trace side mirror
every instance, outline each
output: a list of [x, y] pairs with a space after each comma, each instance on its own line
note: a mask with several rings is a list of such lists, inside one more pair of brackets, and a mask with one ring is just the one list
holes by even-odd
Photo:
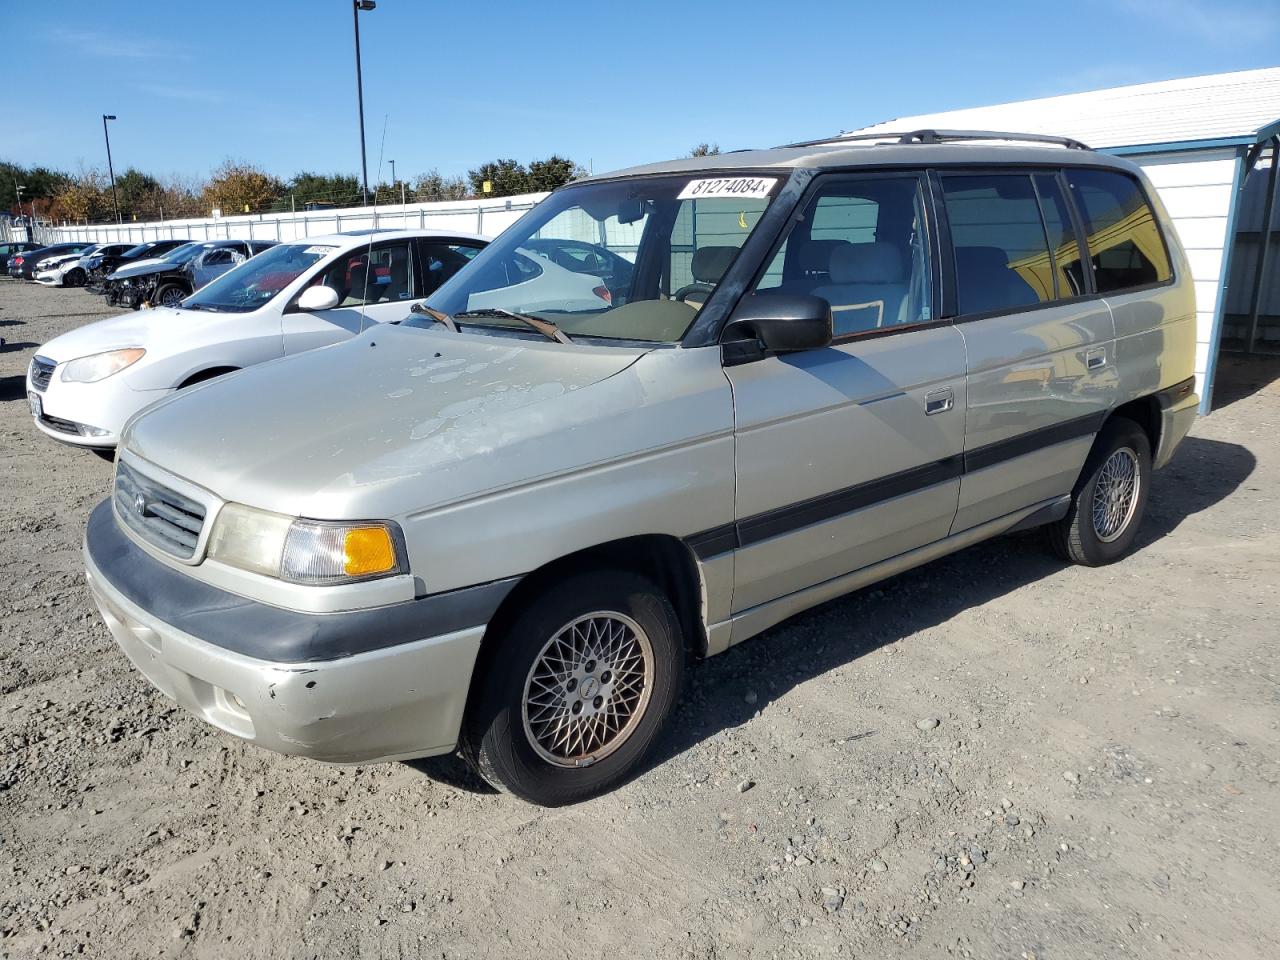
[[297, 301], [297, 308], [302, 311], [309, 312], [329, 310], [337, 307], [340, 302], [338, 292], [329, 286], [320, 285], [309, 287], [302, 292]]
[[828, 346], [832, 339], [833, 324], [831, 306], [825, 299], [809, 295], [774, 293], [757, 293], [744, 298], [726, 326], [721, 338], [723, 359], [726, 366], [751, 362], [772, 354], [802, 351]]

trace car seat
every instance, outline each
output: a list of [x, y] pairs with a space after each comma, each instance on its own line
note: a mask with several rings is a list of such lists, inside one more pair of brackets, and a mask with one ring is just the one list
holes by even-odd
[[835, 249], [831, 256], [830, 271], [831, 283], [814, 289], [813, 295], [826, 299], [831, 305], [833, 317], [833, 335], [840, 336], [904, 322], [902, 315], [906, 305], [908, 288], [904, 256], [897, 246], [881, 241], [868, 243], [847, 244]]

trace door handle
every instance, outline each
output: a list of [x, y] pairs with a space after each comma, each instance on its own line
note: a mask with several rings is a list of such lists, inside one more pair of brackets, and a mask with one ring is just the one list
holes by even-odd
[[1086, 363], [1087, 369], [1092, 370], [1097, 369], [1105, 365], [1106, 361], [1106, 352], [1105, 347], [1099, 347], [1088, 350], [1086, 354]]
[[929, 392], [925, 396], [925, 415], [930, 416], [951, 410], [954, 405], [954, 397], [952, 388], [948, 387]]

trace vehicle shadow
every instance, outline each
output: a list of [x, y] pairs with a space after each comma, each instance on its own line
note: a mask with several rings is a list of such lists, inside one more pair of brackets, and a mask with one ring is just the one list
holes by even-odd
[[[666, 732], [636, 776], [662, 764], [725, 729], [739, 726], [792, 688], [873, 651], [949, 621], [960, 613], [1062, 570], [1064, 563], [1049, 550], [1041, 531], [1033, 530], [993, 539], [802, 613], [689, 670], [685, 691]], [[1154, 476], [1148, 510], [1136, 548], [1141, 551], [1174, 531], [1185, 519], [1217, 504], [1237, 489], [1257, 466], [1255, 456], [1239, 445], [1189, 436], [1181, 445], [1172, 463]], [[470, 792], [493, 792], [457, 755], [409, 762], [424, 775]], [[813, 731], [815, 739], [858, 739], [870, 731], [835, 729]]]
[[0, 348], [0, 352], [11, 352], [26, 349], [32, 349], [40, 345], [34, 342], [5, 342]]
[[0, 402], [4, 402], [26, 398], [26, 378], [22, 375], [12, 376], [0, 377]]

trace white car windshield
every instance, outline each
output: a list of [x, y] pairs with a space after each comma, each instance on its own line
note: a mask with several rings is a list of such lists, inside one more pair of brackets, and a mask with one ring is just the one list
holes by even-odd
[[217, 312], [247, 312], [258, 309], [270, 301], [303, 272], [335, 250], [336, 246], [299, 243], [275, 245], [224, 274], [182, 302], [182, 309], [205, 310]]
[[[675, 342], [682, 338], [727, 271], [780, 188], [783, 177], [754, 175], [730, 176], [693, 173], [583, 183], [558, 190], [513, 225], [427, 300], [427, 307], [450, 316], [461, 327], [499, 327], [528, 330], [522, 317], [551, 322], [568, 336], [628, 341]], [[430, 316], [417, 315], [402, 322], [405, 326], [428, 327], [436, 323]]]

